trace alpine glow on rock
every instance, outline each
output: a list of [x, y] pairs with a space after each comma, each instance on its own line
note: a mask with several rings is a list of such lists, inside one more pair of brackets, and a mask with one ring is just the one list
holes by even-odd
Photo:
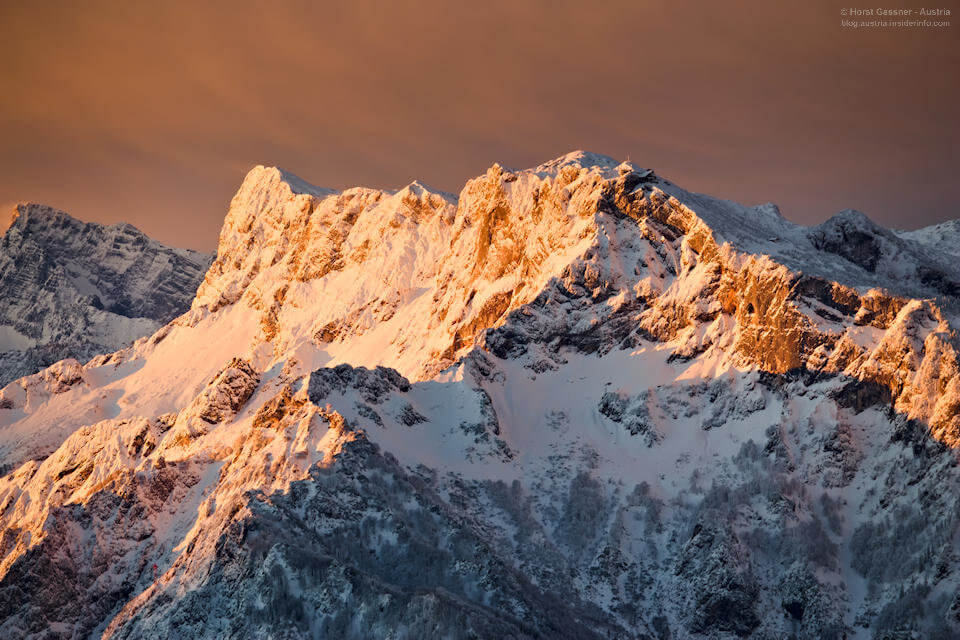
[[454, 196], [414, 183], [398, 191], [320, 189], [276, 168], [251, 169], [229, 207], [216, 254], [189, 310], [131, 346], [86, 362], [66, 360], [7, 384], [0, 395], [0, 552], [0, 638], [840, 638], [960, 637], [960, 376], [960, 232], [954, 223], [907, 233], [884, 229], [859, 212], [845, 211], [816, 227], [795, 226], [770, 204], [752, 208], [686, 191], [649, 169], [588, 152], [575, 152], [526, 171], [493, 166]]

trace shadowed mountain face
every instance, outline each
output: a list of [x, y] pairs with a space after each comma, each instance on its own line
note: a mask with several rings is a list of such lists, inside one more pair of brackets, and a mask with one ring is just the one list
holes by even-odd
[[960, 632], [960, 468], [960, 389], [955, 287], [957, 267], [933, 230], [902, 233], [881, 229], [860, 213], [846, 212], [813, 229], [790, 224], [772, 204], [751, 208], [685, 191], [649, 170], [584, 151], [520, 172], [495, 165], [454, 197], [415, 183], [398, 191], [320, 189], [277, 169], [257, 167], [248, 174], [227, 212], [217, 253], [188, 312], [129, 347], [86, 363], [65, 360], [0, 390], [0, 601], [0, 630], [5, 637], [210, 638], [953, 638]]
[[149, 334], [187, 309], [211, 258], [193, 251], [170, 248], [155, 242], [130, 225], [122, 224], [108, 226], [77, 221], [63, 212], [40, 205], [18, 205], [13, 222], [0, 241], [0, 386], [69, 357], [84, 361], [97, 354], [111, 352]]

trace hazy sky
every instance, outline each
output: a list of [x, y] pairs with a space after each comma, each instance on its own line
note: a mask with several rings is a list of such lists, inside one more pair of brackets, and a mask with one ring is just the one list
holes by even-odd
[[318, 185], [337, 188], [359, 185], [396, 188], [416, 179], [453, 192], [494, 162], [527, 167], [580, 147], [647, 165], [689, 189], [753, 204], [772, 200], [793, 221], [816, 223], [844, 208], [859, 208], [887, 226], [915, 227], [959, 216], [960, 1], [943, 0], [954, 12], [952, 27], [940, 30], [842, 30], [839, 2], [578, 0], [311, 2], [126, 2], [3, 2], [0, 8], [0, 75], [4, 92], [0, 112], [0, 207], [27, 199], [55, 205], [86, 221], [130, 221], [160, 241], [212, 251], [230, 199], [248, 169], [255, 164], [276, 164]]

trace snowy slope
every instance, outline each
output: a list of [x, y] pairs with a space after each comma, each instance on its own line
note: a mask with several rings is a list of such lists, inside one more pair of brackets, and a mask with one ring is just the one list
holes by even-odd
[[0, 240], [0, 386], [68, 357], [84, 361], [97, 354], [112, 351], [156, 330], [187, 309], [210, 258], [197, 252], [165, 247], [126, 223], [109, 226], [80, 222], [63, 212], [38, 204], [23, 204], [16, 207], [12, 223]]
[[0, 479], [0, 629], [5, 637], [197, 637], [752, 638], [955, 637], [960, 631], [960, 510], [957, 505], [960, 389], [950, 258], [925, 239], [887, 231], [848, 211], [813, 229], [785, 222], [772, 205], [750, 208], [685, 191], [649, 170], [578, 151], [525, 171], [493, 166], [454, 197], [415, 183], [398, 191], [319, 189], [281, 170], [257, 167], [248, 174], [227, 213], [217, 253], [189, 311], [126, 349], [81, 364], [65, 361], [0, 390], [0, 455], [10, 471]]
[[946, 222], [911, 231], [893, 231], [899, 237], [917, 242], [929, 248], [934, 254], [946, 254], [951, 257], [960, 255], [960, 220], [951, 220]]

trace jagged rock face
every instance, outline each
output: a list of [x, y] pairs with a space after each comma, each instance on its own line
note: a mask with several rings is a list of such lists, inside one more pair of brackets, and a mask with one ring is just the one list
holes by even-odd
[[[603, 178], [571, 162], [559, 167], [515, 174], [496, 166], [466, 186], [459, 200], [415, 183], [394, 194], [368, 189], [353, 189], [337, 194], [285, 180], [282, 171], [257, 167], [247, 176], [227, 215], [217, 257], [199, 291], [194, 306], [206, 305], [215, 310], [238, 302], [259, 311], [263, 340], [283, 343], [287, 336], [310, 335], [337, 358], [355, 358], [358, 339], [369, 333], [370, 349], [381, 355], [397, 355], [384, 361], [415, 378], [429, 377], [469, 350], [485, 329], [500, 324], [509, 312], [534, 299], [548, 279], [596, 242], [594, 190]], [[304, 308], [304, 298], [322, 299], [325, 304]]]
[[[687, 192], [650, 171], [581, 151], [523, 172], [495, 166], [453, 198], [414, 184], [398, 192], [321, 190], [276, 169], [254, 168], [231, 205], [216, 259], [188, 312], [145, 340], [84, 365], [69, 361], [8, 386], [0, 397], [0, 542], [0, 631], [4, 637], [449, 638], [951, 638], [960, 635], [958, 352], [948, 270], [925, 234], [890, 233], [849, 212], [812, 230], [789, 225], [770, 204], [751, 209]], [[882, 255], [874, 262], [863, 247], [875, 241]], [[936, 266], [944, 279], [924, 278]]]
[[84, 361], [99, 353], [110, 352], [152, 332], [187, 309], [210, 259], [199, 252], [169, 248], [152, 240], [128, 224], [107, 226], [77, 221], [65, 213], [42, 205], [31, 204], [17, 206], [13, 223], [0, 240], [0, 386], [68, 357]]

